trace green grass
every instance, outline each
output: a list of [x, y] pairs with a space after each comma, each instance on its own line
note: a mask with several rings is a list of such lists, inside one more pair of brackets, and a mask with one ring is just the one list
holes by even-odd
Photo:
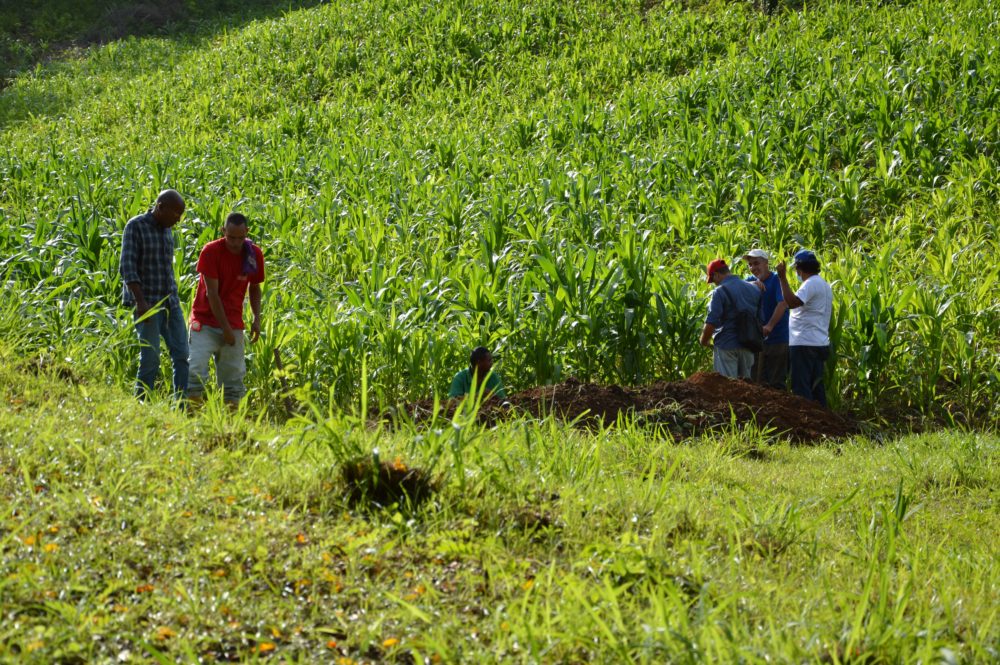
[[0, 90], [20, 73], [44, 60], [67, 57], [73, 49], [127, 38], [131, 36], [170, 35], [203, 31], [227, 22], [248, 20], [295, 7], [309, 6], [313, 2], [261, 0], [200, 0], [196, 2], [177, 2], [170, 0], [149, 0], [140, 3], [117, 0], [48, 0], [44, 2], [8, 3], [0, 9]]
[[[2, 371], [0, 398], [0, 495], [6, 507], [2, 521], [0, 658], [22, 662], [95, 662], [130, 656], [186, 661], [265, 657], [304, 662], [345, 657], [356, 661], [543, 662], [804, 662], [985, 662], [997, 658], [1000, 645], [996, 580], [1000, 577], [996, 505], [1000, 474], [1000, 438], [959, 432], [910, 436], [877, 444], [863, 438], [821, 447], [790, 447], [747, 433], [677, 445], [646, 430], [629, 428], [587, 434], [548, 423], [513, 423], [482, 432], [346, 430], [385, 459], [432, 469], [442, 485], [431, 501], [413, 510], [395, 507], [369, 512], [345, 504], [335, 445], [304, 423], [280, 428], [210, 411], [192, 419], [157, 405], [145, 406], [102, 386]], [[434, 461], [435, 437], [443, 437], [451, 451]], [[739, 454], [750, 444], [764, 452], [761, 460]]]

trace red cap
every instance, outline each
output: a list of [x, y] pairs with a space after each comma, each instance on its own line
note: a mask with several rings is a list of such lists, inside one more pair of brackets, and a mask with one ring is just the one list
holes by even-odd
[[707, 282], [710, 283], [712, 282], [712, 277], [715, 272], [720, 269], [729, 269], [724, 259], [715, 259], [708, 264], [707, 269]]

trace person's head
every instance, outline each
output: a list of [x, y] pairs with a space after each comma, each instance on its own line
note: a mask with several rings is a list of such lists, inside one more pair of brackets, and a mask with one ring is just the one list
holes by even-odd
[[821, 273], [820, 265], [816, 256], [812, 251], [803, 249], [796, 253], [793, 258], [792, 266], [801, 280], [809, 277]]
[[731, 274], [729, 268], [724, 259], [715, 259], [708, 264], [707, 269], [707, 282], [718, 284]]
[[474, 372], [481, 378], [486, 376], [492, 368], [493, 362], [493, 357], [491, 353], [486, 347], [481, 346], [474, 348], [470, 355], [470, 369]]
[[234, 212], [227, 216], [226, 220], [223, 227], [223, 237], [225, 241], [226, 249], [233, 254], [237, 254], [243, 251], [244, 243], [248, 235], [248, 219], [242, 213]]
[[176, 190], [170, 189], [166, 189], [159, 193], [152, 212], [154, 218], [161, 227], [166, 228], [170, 228], [178, 223], [185, 210], [185, 203], [183, 198]]
[[760, 249], [752, 249], [742, 257], [746, 262], [752, 275], [761, 281], [765, 281], [770, 275], [769, 260], [769, 255], [764, 251]]

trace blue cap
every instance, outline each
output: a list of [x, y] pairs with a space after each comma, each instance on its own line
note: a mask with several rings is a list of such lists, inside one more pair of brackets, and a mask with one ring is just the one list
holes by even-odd
[[818, 260], [814, 252], [804, 249], [796, 253], [793, 258], [793, 266], [804, 264], [813, 263], [818, 264]]

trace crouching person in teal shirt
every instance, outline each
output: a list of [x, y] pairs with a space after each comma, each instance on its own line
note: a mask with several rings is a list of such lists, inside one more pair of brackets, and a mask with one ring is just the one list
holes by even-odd
[[493, 363], [493, 356], [487, 348], [481, 346], [474, 349], [470, 355], [470, 366], [458, 372], [452, 381], [448, 396], [450, 398], [461, 398], [479, 389], [485, 378], [485, 398], [493, 397], [506, 398], [506, 393], [499, 375], [491, 371]]

